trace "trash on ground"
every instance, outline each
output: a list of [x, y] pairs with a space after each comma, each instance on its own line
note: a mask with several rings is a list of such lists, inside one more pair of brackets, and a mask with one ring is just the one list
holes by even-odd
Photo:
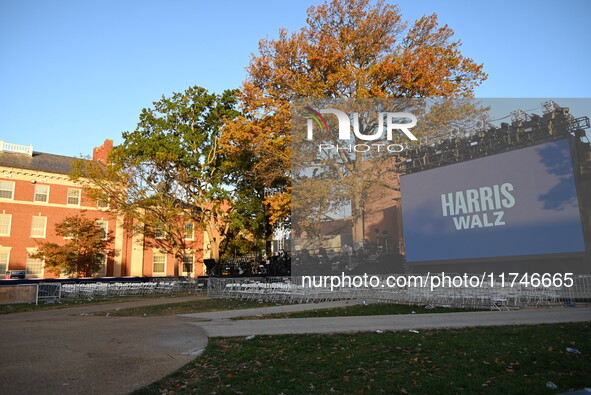
[[410, 334], [411, 333], [419, 334], [420, 332], [416, 330], [409, 330]]
[[573, 354], [580, 354], [582, 353], [578, 350], [573, 348], [566, 348], [566, 351]]
[[376, 330], [376, 333], [380, 334], [385, 333], [381, 330]]
[[550, 381], [546, 383], [546, 387], [550, 389], [554, 389], [552, 390], [558, 389], [558, 386], [554, 383]]
[[255, 335], [250, 335], [245, 338], [247, 340], [251, 340], [255, 338]]

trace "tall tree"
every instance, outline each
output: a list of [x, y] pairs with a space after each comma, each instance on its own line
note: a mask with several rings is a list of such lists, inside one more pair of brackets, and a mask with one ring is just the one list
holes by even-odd
[[103, 270], [105, 261], [100, 257], [105, 257], [105, 252], [112, 238], [101, 226], [96, 225], [95, 221], [82, 215], [66, 216], [62, 222], [56, 224], [55, 231], [58, 236], [64, 237], [64, 244], [60, 245], [56, 243], [48, 242], [39, 243], [37, 250], [31, 257], [37, 259], [45, 260], [45, 266], [52, 272], [58, 275], [63, 274], [75, 277], [90, 277]]
[[[308, 9], [307, 25], [298, 32], [290, 33], [281, 29], [278, 40], [264, 39], [259, 42], [259, 53], [252, 57], [240, 96], [244, 116], [239, 117], [228, 123], [222, 141], [223, 148], [228, 155], [249, 158], [251, 165], [244, 175], [251, 184], [259, 184], [267, 188], [280, 186], [289, 187], [292, 109], [289, 101], [307, 98], [328, 99], [438, 97], [472, 96], [473, 89], [486, 78], [481, 66], [460, 53], [460, 41], [453, 40], [453, 31], [447, 26], [439, 26], [436, 14], [423, 17], [413, 23], [404, 22], [397, 6], [368, 0], [333, 0]], [[289, 216], [289, 190], [277, 188], [279, 192], [265, 199], [277, 217]], [[366, 175], [356, 194], [361, 197], [365, 195], [375, 179]], [[363, 156], [358, 154], [352, 178], [361, 176], [359, 172], [367, 170], [362, 164]], [[352, 202], [353, 217], [359, 217], [362, 203]]]
[[219, 259], [219, 248], [229, 229], [232, 210], [218, 142], [222, 127], [226, 118], [230, 119], [237, 116], [235, 91], [226, 91], [220, 95], [207, 92], [204, 88], [194, 86], [181, 93], [175, 93], [169, 98], [164, 97], [159, 101], [153, 103], [153, 108], [142, 110], [136, 131], [123, 133], [124, 142], [113, 149], [107, 166], [89, 162], [80, 162], [74, 177], [84, 177], [92, 181], [95, 195], [108, 198], [111, 209], [125, 215], [132, 227], [141, 226], [135, 230], [143, 232], [145, 227], [159, 234], [154, 240], [176, 256], [175, 276], [178, 276], [186, 246], [185, 223], [190, 221], [207, 234], [212, 258]]

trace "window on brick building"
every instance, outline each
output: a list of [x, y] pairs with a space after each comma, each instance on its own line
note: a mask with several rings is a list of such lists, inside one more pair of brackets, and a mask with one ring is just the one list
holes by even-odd
[[3, 213], [5, 214], [0, 214], [0, 236], [10, 236], [11, 228], [11, 222], [12, 216], [11, 214], [7, 214]]
[[194, 270], [194, 255], [191, 253], [185, 253], [183, 256], [182, 275], [184, 276], [188, 276], [192, 274]]
[[35, 186], [34, 201], [37, 202], [43, 202], [47, 203], [49, 199], [49, 186], [47, 185], [42, 185], [36, 184]]
[[192, 223], [185, 223], [184, 226], [184, 236], [186, 240], [194, 240], [194, 224]]
[[80, 201], [81, 191], [80, 189], [68, 188], [67, 200], [67, 204], [70, 205], [80, 205]]
[[103, 235], [102, 240], [106, 240], [108, 235], [108, 221], [97, 220], [95, 223], [97, 226], [101, 227], [103, 231]]
[[0, 181], [0, 198], [5, 199], [13, 199], [14, 197], [14, 193], [15, 183], [13, 182], [4, 181]]
[[26, 272], [26, 278], [39, 278], [43, 277], [43, 268], [44, 264], [43, 260], [39, 259], [30, 258], [30, 254], [33, 254], [37, 252], [37, 248], [27, 248]]
[[8, 270], [9, 264], [10, 248], [8, 248], [4, 247], [4, 248], [0, 247], [0, 273], [2, 277], [3, 278], [6, 271]]
[[153, 275], [158, 274], [165, 274], [166, 272], [166, 255], [165, 253], [155, 252], [153, 255]]
[[103, 277], [106, 276], [107, 272], [107, 254], [108, 253], [104, 252], [102, 253], [98, 253], [94, 255], [95, 262], [101, 265], [101, 269], [96, 272], [95, 276], [99, 277]]
[[109, 208], [109, 203], [107, 198], [99, 198], [97, 201], [97, 207], [100, 208]]
[[31, 237], [38, 237], [42, 238], [46, 237], [46, 231], [47, 217], [41, 216], [34, 216], [32, 220], [31, 231]]
[[154, 238], [157, 239], [164, 239], [165, 237], [165, 233], [163, 227], [159, 225], [156, 225], [154, 228]]

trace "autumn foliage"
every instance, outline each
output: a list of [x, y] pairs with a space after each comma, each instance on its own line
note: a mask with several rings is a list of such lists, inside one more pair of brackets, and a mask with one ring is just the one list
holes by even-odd
[[307, 25], [297, 32], [280, 31], [278, 39], [261, 39], [258, 54], [253, 55], [240, 94], [243, 115], [227, 123], [221, 141], [222, 150], [229, 156], [248, 164], [243, 175], [250, 182], [268, 188], [275, 187], [278, 192], [266, 199], [273, 212], [273, 221], [289, 216], [289, 204], [288, 191], [277, 186], [289, 186], [291, 137], [290, 132], [291, 110], [290, 101], [305, 98], [398, 98], [421, 97], [471, 97], [474, 88], [486, 78], [481, 65], [460, 53], [461, 42], [453, 39], [453, 30], [446, 25], [441, 27], [435, 14], [425, 16], [414, 22], [404, 21], [398, 7], [381, 1], [373, 3], [368, 0], [334, 0], [308, 9]]
[[66, 216], [62, 222], [56, 224], [55, 231], [58, 236], [64, 237], [64, 244], [59, 244], [48, 242], [40, 243], [35, 254], [31, 254], [32, 258], [45, 260], [45, 266], [50, 271], [58, 275], [64, 274], [73, 277], [90, 277], [104, 269], [105, 252], [112, 237], [105, 233], [103, 228], [95, 224], [95, 221], [82, 215]]

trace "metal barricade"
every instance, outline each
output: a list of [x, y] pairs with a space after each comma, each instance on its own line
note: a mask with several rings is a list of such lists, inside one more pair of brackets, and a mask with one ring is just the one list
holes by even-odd
[[38, 301], [60, 300], [62, 295], [61, 292], [62, 286], [61, 288], [62, 283], [39, 283], [37, 290], [37, 297]]
[[[583, 275], [573, 276], [573, 285], [567, 284], [535, 287], [516, 284], [508, 286], [507, 282], [493, 281], [483, 282], [477, 286], [456, 286], [449, 284], [437, 287], [430, 286], [432, 279], [423, 274], [379, 275], [380, 286], [374, 287], [343, 285], [331, 288], [330, 284], [326, 285], [303, 283], [303, 277], [234, 277], [210, 278], [208, 282], [208, 296], [214, 298], [228, 298], [291, 303], [306, 303], [350, 299], [370, 299], [383, 302], [468, 308], [487, 308], [501, 310], [516, 308], [553, 306], [580, 303], [591, 303], [591, 275]], [[404, 277], [406, 286], [384, 287], [387, 277]], [[465, 274], [469, 277], [486, 278], [481, 274]], [[456, 273], [449, 273], [450, 276], [461, 276]]]

